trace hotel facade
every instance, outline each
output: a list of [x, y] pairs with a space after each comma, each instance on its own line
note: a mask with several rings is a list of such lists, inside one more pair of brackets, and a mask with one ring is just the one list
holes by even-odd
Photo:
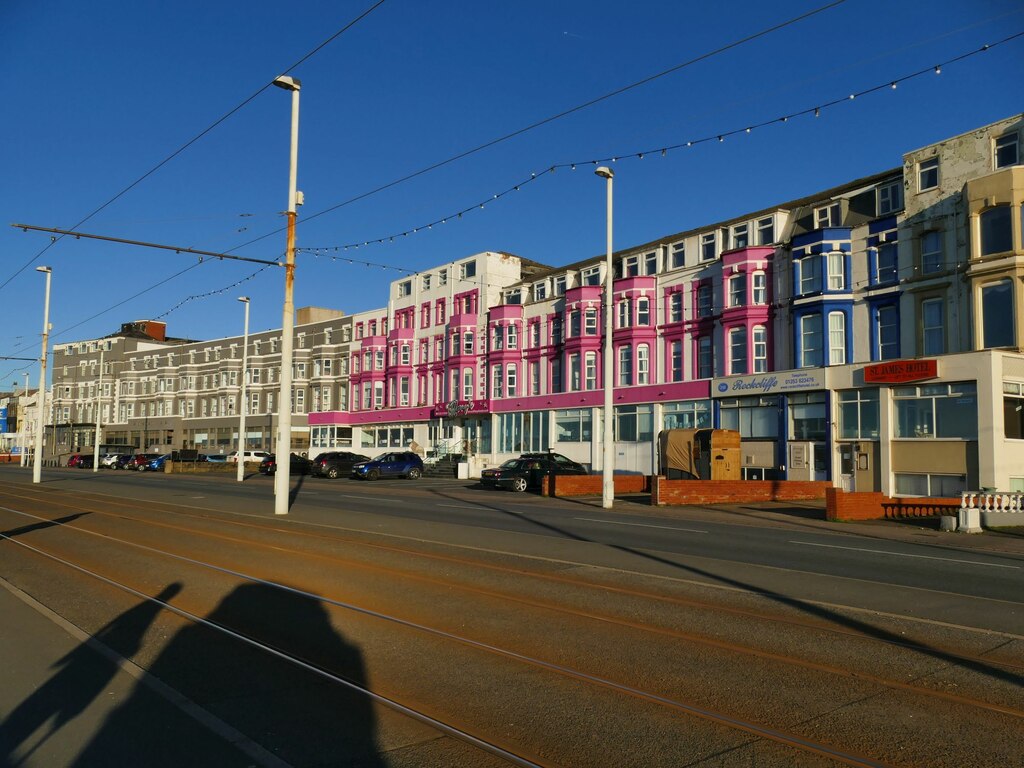
[[[658, 472], [657, 435], [661, 429], [715, 427], [741, 432], [743, 476], [750, 479], [820, 479], [845, 488], [914, 496], [950, 496], [966, 489], [1024, 490], [1024, 173], [1020, 153], [1023, 114], [903, 155], [903, 165], [809, 196], [617, 251], [612, 263], [615, 471], [646, 474]], [[388, 448], [422, 447], [429, 455], [459, 454], [472, 475], [523, 451], [554, 450], [601, 471], [602, 447], [605, 259], [602, 255], [556, 268], [503, 252], [484, 252], [395, 280], [381, 309], [351, 315], [319, 308], [299, 309], [295, 333], [292, 447], [306, 453], [342, 448], [369, 454]], [[247, 371], [242, 370], [242, 336], [203, 341], [167, 338], [161, 323], [138, 321], [105, 338], [54, 346], [51, 455], [91, 445], [98, 413], [104, 440], [160, 450], [187, 447], [218, 453], [236, 448], [239, 407], [246, 407], [246, 447], [271, 449], [280, 363], [280, 330], [250, 335]], [[239, 402], [243, 375], [248, 395]]]

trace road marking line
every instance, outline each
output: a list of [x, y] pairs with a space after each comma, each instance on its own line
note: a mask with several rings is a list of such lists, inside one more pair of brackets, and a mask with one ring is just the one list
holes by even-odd
[[468, 505], [446, 504], [437, 504], [436, 506], [440, 507], [459, 508], [479, 510], [484, 509], [493, 509], [482, 505]]
[[613, 525], [618, 525], [662, 529], [706, 534], [709, 531], [703, 530], [683, 528], [672, 526], [666, 526], [649, 524], [645, 524], [606, 520], [577, 517], [576, 520], [595, 522]]
[[995, 567], [1020, 570], [1020, 566], [1000, 564], [986, 563], [976, 561], [920, 555], [915, 554], [891, 552], [882, 550], [867, 549], [809, 542], [795, 541], [790, 541], [791, 544], [848, 550], [867, 553], [871, 553], [887, 555], [897, 557], [901, 557], [938, 560], [944, 562], [950, 562], [968, 564], [987, 567]]

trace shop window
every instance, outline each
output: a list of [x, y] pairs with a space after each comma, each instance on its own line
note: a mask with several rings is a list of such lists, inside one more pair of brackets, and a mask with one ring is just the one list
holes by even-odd
[[974, 382], [898, 387], [892, 389], [896, 419], [895, 438], [948, 438], [970, 440], [977, 439], [978, 422], [976, 386]]
[[795, 393], [788, 396], [790, 421], [789, 439], [800, 441], [824, 441], [827, 437], [827, 425], [826, 396], [825, 393]]
[[1006, 438], [1011, 439], [1024, 440], [1024, 384], [1013, 382], [1003, 382], [1003, 402], [1004, 424], [1004, 434]]
[[877, 388], [843, 391], [838, 392], [839, 410], [839, 439], [854, 439], [877, 440], [879, 436], [879, 392]]
[[758, 439], [779, 438], [779, 398], [775, 396], [762, 397], [740, 398], [723, 400], [720, 404], [720, 414], [721, 428], [739, 431], [742, 438]]
[[902, 496], [911, 496], [953, 498], [959, 497], [966, 488], [966, 478], [962, 475], [947, 475], [916, 473], [895, 473], [896, 494]]
[[711, 427], [711, 407], [709, 401], [686, 401], [682, 402], [665, 403], [663, 407], [663, 429], [695, 429]]
[[589, 443], [592, 439], [592, 414], [590, 409], [573, 409], [569, 410], [555, 410], [556, 441], [568, 443]]
[[653, 405], [633, 405], [631, 406], [619, 406], [615, 408], [614, 422], [615, 432], [615, 440], [621, 442], [649, 442], [653, 440]]

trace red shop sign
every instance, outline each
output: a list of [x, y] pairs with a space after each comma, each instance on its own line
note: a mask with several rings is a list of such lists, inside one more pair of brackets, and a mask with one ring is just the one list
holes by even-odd
[[933, 359], [893, 361], [866, 366], [863, 370], [865, 383], [903, 383], [929, 379], [937, 377], [937, 360]]

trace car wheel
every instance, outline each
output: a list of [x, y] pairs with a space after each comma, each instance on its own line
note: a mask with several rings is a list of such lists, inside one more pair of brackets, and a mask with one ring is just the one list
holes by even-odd
[[140, 466], [136, 469], [140, 472], [145, 471], [145, 466]]
[[380, 471], [376, 469], [372, 469], [367, 472], [366, 478], [372, 481], [380, 479]]
[[328, 469], [327, 473], [327, 477], [331, 479], [337, 479], [340, 473], [337, 467], [332, 466]]
[[522, 492], [526, 491], [527, 487], [527, 479], [519, 477], [513, 480], [512, 486], [512, 490], [518, 492]]
[[421, 469], [413, 467], [415, 468], [410, 469], [407, 475], [408, 479], [419, 479], [422, 474]]

